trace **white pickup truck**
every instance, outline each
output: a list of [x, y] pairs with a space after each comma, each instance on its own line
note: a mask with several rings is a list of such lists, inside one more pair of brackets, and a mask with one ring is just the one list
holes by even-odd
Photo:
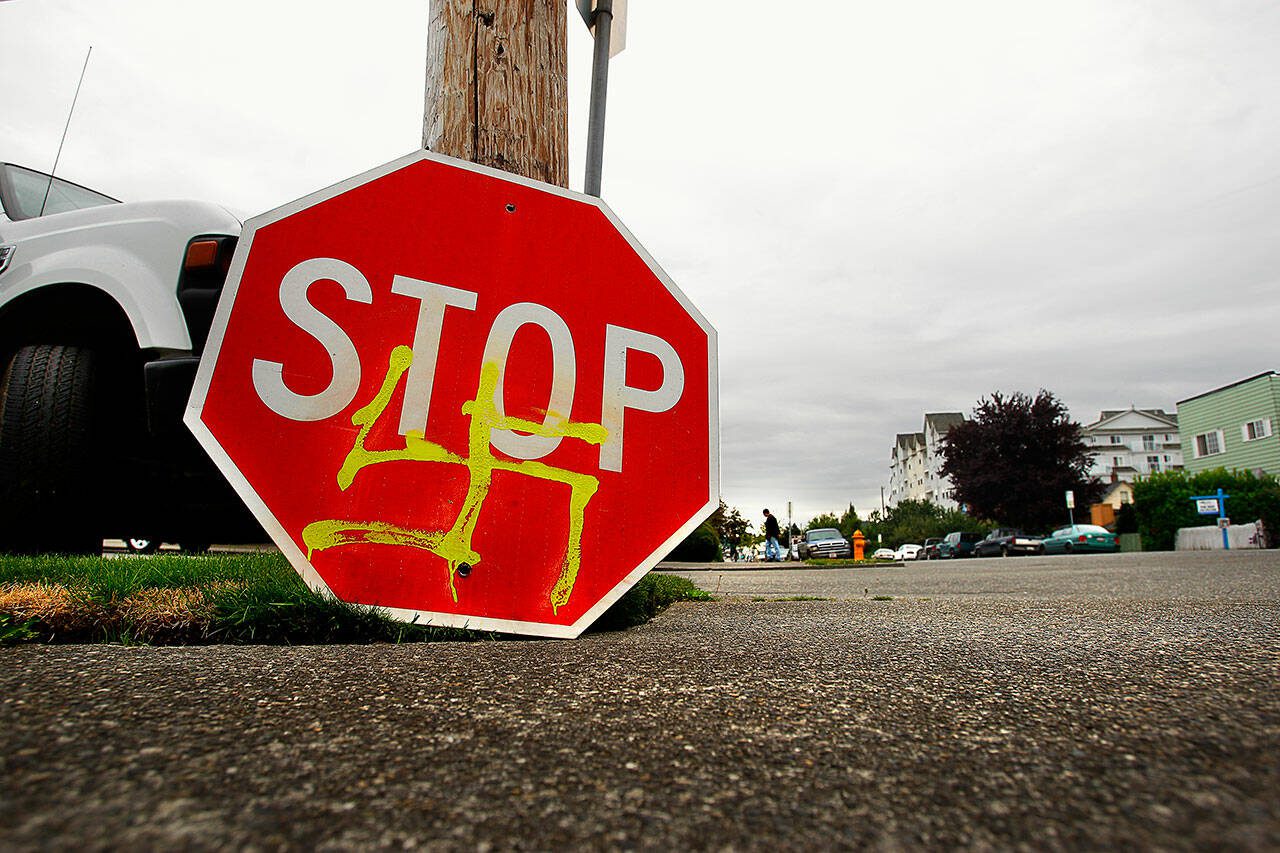
[[24, 167], [0, 163], [0, 551], [96, 552], [105, 537], [141, 537], [155, 544], [162, 539], [196, 548], [213, 541], [262, 540], [264, 535], [182, 425], [181, 418], [240, 228], [239, 220], [217, 205], [184, 201], [127, 203]]

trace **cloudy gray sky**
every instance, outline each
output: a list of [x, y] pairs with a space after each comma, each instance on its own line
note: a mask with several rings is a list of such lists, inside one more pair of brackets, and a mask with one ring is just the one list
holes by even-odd
[[[968, 410], [991, 390], [1053, 390], [1084, 423], [1105, 407], [1164, 407], [1200, 391], [1276, 367], [1280, 324], [1280, 5], [1264, 0], [1098, 0], [800, 4], [631, 0], [627, 50], [612, 64], [604, 198], [720, 330], [723, 496], [750, 516], [793, 500], [798, 520], [854, 502], [863, 514], [878, 506], [895, 433], [920, 430], [924, 411]], [[221, 202], [243, 219], [416, 149], [420, 138], [428, 0], [378, 0], [373, 3], [231, 0], [209, 5], [148, 0], [5, 0], [0, 5], [0, 159], [49, 169], [88, 46], [94, 51], [58, 173], [126, 200], [184, 197]], [[572, 186], [580, 189], [590, 51], [586, 30], [570, 20]]]

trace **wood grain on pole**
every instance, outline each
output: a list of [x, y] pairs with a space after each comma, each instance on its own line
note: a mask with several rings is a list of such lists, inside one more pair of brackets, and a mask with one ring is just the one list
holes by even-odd
[[566, 7], [564, 0], [431, 0], [428, 42], [427, 92], [422, 145], [430, 150], [555, 184], [568, 186]]

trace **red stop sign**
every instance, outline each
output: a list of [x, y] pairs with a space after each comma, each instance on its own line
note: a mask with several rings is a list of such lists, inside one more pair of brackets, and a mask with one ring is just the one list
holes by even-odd
[[418, 152], [248, 221], [242, 234], [189, 403], [185, 421], [300, 574], [313, 588], [420, 623], [555, 636], [576, 636], [710, 513], [718, 501], [716, 332], [600, 200], [426, 152]]

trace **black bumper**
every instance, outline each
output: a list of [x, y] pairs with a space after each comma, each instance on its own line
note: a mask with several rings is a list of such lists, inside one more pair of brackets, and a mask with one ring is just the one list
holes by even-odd
[[184, 431], [182, 419], [193, 386], [199, 359], [195, 355], [163, 358], [145, 363], [144, 368], [148, 432], [155, 438], [169, 437]]

